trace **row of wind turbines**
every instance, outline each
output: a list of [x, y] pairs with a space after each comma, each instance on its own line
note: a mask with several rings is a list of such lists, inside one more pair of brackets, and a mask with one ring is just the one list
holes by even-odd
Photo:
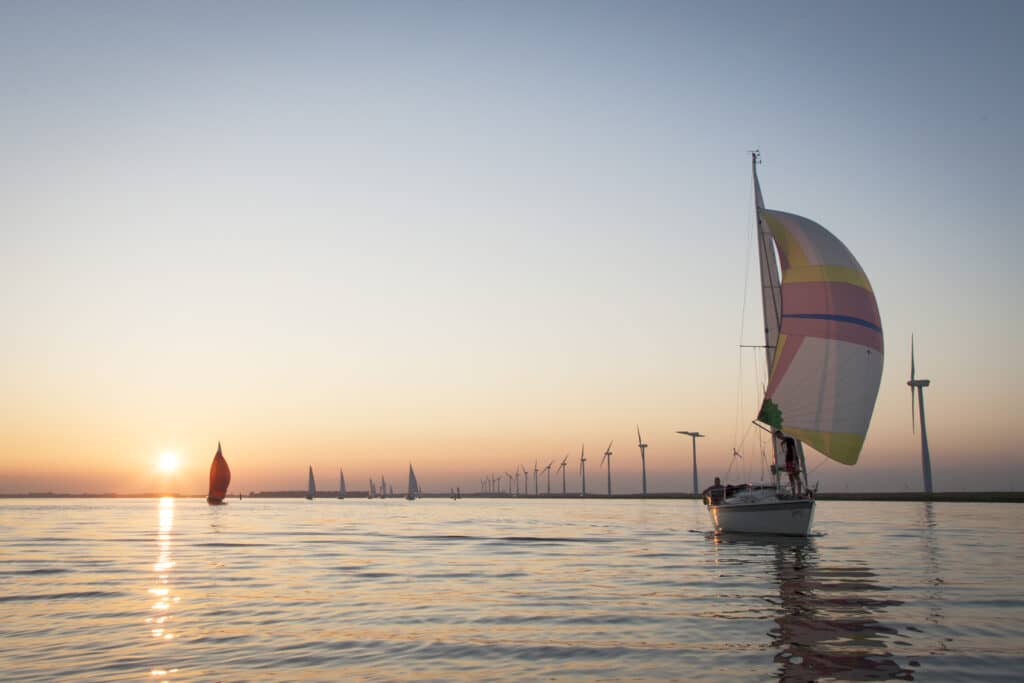
[[[483, 477], [480, 481], [482, 494], [529, 495], [529, 478], [531, 471], [524, 465], [518, 465], [512, 473], [507, 471], [503, 474], [493, 474]], [[546, 473], [546, 495], [551, 496], [551, 472], [556, 460], [551, 461], [544, 468], [540, 468], [536, 459], [532, 472], [534, 496], [539, 496], [539, 474]], [[677, 431], [678, 434], [690, 436], [693, 441], [693, 494], [698, 495], [698, 478], [696, 454], [696, 439], [705, 435], [698, 432], [684, 431]], [[647, 496], [646, 453], [648, 446], [643, 440], [637, 425], [638, 446], [640, 453], [642, 469], [642, 495]], [[604, 452], [599, 466], [606, 467], [607, 487], [607, 495], [612, 496], [611, 458], [613, 454], [611, 441]], [[581, 484], [580, 496], [587, 496], [585, 443], [581, 448], [578, 471]], [[555, 469], [555, 473], [562, 472], [562, 496], [568, 495], [567, 486], [567, 465], [570, 454], [566, 454], [562, 461]], [[501, 488], [505, 477], [509, 480], [507, 489]], [[520, 488], [520, 474], [523, 478], [522, 494]]]
[[[913, 335], [911, 341], [911, 364], [910, 379], [907, 383], [911, 391], [911, 406], [912, 430], [916, 432], [915, 417], [915, 388], [917, 393], [921, 438], [921, 452], [924, 492], [930, 496], [933, 492], [931, 465], [926, 429], [923, 389], [930, 386], [930, 379], [917, 379]], [[523, 495], [529, 495], [529, 471], [525, 465], [515, 467], [514, 473], [505, 472], [503, 476], [508, 478], [508, 489], [502, 490], [503, 475], [492, 474], [480, 479], [481, 494], [493, 494], [520, 495], [520, 473], [523, 478]], [[707, 436], [697, 431], [679, 430], [677, 434], [692, 437], [692, 482], [694, 495], [699, 495], [696, 439]], [[551, 473], [554, 460], [541, 469], [535, 459], [533, 472], [534, 496], [539, 496], [539, 473], [545, 473], [547, 477], [546, 495], [551, 495]], [[647, 444], [643, 441], [638, 424], [637, 432], [642, 468], [642, 495], [647, 496], [646, 453]], [[613, 441], [611, 441], [603, 454], [600, 465], [606, 467], [607, 483], [607, 495], [612, 496], [611, 462]], [[585, 447], [581, 445], [578, 472], [581, 484], [581, 496], [586, 496], [586, 467]], [[562, 496], [568, 495], [566, 473], [569, 454], [566, 455], [554, 471], [562, 473]]]

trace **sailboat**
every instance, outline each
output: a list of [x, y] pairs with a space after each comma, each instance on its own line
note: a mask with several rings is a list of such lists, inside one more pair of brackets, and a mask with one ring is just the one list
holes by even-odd
[[[768, 379], [757, 421], [770, 433], [774, 458], [772, 483], [709, 486], [703, 496], [716, 531], [807, 536], [810, 530], [815, 510], [814, 491], [808, 486], [804, 444], [845, 465], [856, 464], [868, 429], [880, 383], [883, 359], [883, 336], [877, 304], [869, 280], [853, 254], [832, 233], [810, 219], [764, 207], [756, 169], [761, 157], [755, 150], [752, 160]], [[783, 273], [780, 281], [776, 252]]]
[[221, 445], [222, 444], [218, 443], [218, 448], [211, 464], [209, 476], [209, 485], [207, 501], [210, 505], [217, 505], [224, 504], [223, 500], [226, 495], [231, 476], [230, 468], [222, 454]]
[[315, 481], [311, 465], [309, 468], [308, 481], [308, 485], [306, 499], [309, 500], [314, 500], [316, 493]]
[[370, 499], [375, 498], [377, 494], [375, 485], [373, 480], [371, 479], [369, 480], [368, 497]]
[[339, 488], [338, 499], [345, 499], [346, 490], [344, 477], [343, 470], [339, 468], [339, 477], [340, 475]]
[[406, 500], [414, 500], [419, 496], [420, 492], [418, 485], [411, 463], [409, 469], [408, 486]]

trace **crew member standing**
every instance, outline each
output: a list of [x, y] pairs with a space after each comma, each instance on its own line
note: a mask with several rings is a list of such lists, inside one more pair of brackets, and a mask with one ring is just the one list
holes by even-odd
[[784, 434], [781, 430], [776, 430], [775, 435], [780, 441], [785, 457], [785, 468], [789, 478], [791, 489], [795, 495], [801, 495], [801, 485], [796, 453], [796, 444], [793, 438]]

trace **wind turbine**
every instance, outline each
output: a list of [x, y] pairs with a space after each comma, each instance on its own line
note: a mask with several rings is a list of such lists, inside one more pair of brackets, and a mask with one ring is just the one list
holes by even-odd
[[[508, 476], [509, 480], [509, 493], [511, 496], [512, 490], [512, 484], [513, 476], [509, 473], [506, 470], [506, 476]], [[516, 477], [516, 487], [518, 493], [518, 477]]]
[[535, 497], [539, 496], [539, 492], [538, 477], [539, 472], [537, 460], [535, 459], [534, 475], [535, 493]]
[[581, 445], [581, 449], [580, 464], [579, 470], [581, 475], [581, 497], [585, 497], [586, 493], [585, 478], [585, 464], [586, 460], [584, 454], [584, 447], [585, 446]]
[[645, 450], [648, 445], [643, 442], [638, 425], [637, 424], [638, 444], [640, 449], [642, 462], [642, 486], [643, 494], [646, 498], [647, 492], [646, 466], [645, 463]]
[[552, 466], [554, 461], [551, 461], [548, 466], [541, 471], [547, 472], [547, 495], [550, 496], [550, 475]]
[[682, 431], [677, 431], [678, 434], [691, 436], [693, 443], [693, 492], [695, 496], [699, 495], [697, 467], [696, 450], [696, 438], [700, 438], [706, 436], [698, 432]]
[[528, 497], [529, 493], [529, 488], [528, 484], [529, 480], [529, 474], [527, 469], [525, 466], [521, 466], [523, 474], [523, 495]]
[[910, 388], [911, 394], [912, 431], [914, 427], [914, 391], [916, 387], [918, 394], [918, 405], [920, 413], [921, 433], [921, 453], [924, 484], [926, 494], [931, 495], [933, 491], [929, 448], [927, 440], [923, 389], [931, 384], [929, 379], [915, 379], [914, 342], [912, 334], [911, 361], [911, 377], [907, 384]]
[[567, 494], [566, 489], [566, 474], [567, 460], [570, 454], [566, 454], [558, 469], [562, 470], [563, 488], [562, 495], [564, 496]]
[[607, 486], [608, 496], [611, 496], [611, 476], [610, 472], [612, 451], [611, 450], [612, 442], [610, 442], [603, 456], [601, 463], [602, 465], [607, 460]]

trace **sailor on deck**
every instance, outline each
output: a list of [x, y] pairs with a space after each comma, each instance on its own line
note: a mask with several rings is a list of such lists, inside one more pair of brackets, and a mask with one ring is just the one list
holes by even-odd
[[786, 435], [780, 430], [776, 430], [775, 435], [780, 441], [783, 452], [785, 456], [785, 468], [788, 475], [792, 492], [796, 495], [801, 495], [801, 485], [797, 461], [795, 438]]

